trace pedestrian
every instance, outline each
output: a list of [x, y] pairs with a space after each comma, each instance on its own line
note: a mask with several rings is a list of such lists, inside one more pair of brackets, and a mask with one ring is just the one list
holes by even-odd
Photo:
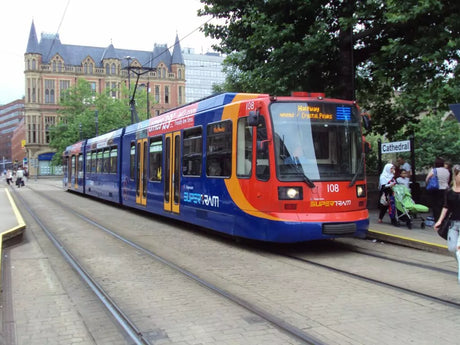
[[428, 185], [428, 181], [436, 174], [438, 181], [439, 188], [436, 190], [432, 190], [428, 192], [431, 202], [433, 217], [435, 220], [439, 218], [441, 211], [444, 199], [444, 194], [448, 187], [448, 182], [450, 178], [450, 173], [444, 166], [444, 161], [441, 157], [437, 157], [434, 163], [434, 167], [430, 171], [427, 176], [425, 181]]
[[397, 183], [400, 184], [404, 185], [405, 187], [409, 188], [410, 182], [410, 180], [408, 176], [408, 172], [404, 169], [401, 169], [400, 171], [400, 175], [396, 180]]
[[[444, 167], [450, 172], [452, 171], [452, 163], [449, 161], [445, 161], [444, 163]], [[449, 177], [448, 186], [451, 186], [452, 184], [452, 174], [449, 174]]]
[[9, 186], [12, 182], [12, 172], [9, 168], [6, 173], [6, 181]]
[[24, 186], [24, 169], [23, 171], [22, 166], [20, 166], [17, 171], [16, 174], [16, 184], [19, 189], [22, 186]]
[[411, 165], [407, 162], [406, 162], [404, 157], [400, 156], [398, 156], [397, 159], [398, 169], [398, 173], [399, 174], [395, 175], [399, 177], [402, 171], [405, 170], [407, 173], [407, 177], [410, 178], [412, 174], [411, 167]]
[[460, 165], [453, 165], [452, 173], [453, 187], [445, 192], [442, 210], [439, 218], [434, 226], [435, 231], [439, 227], [449, 211], [451, 215], [450, 220], [451, 222], [448, 233], [448, 250], [456, 253], [457, 262], [459, 263], [458, 270], [458, 280], [460, 284], [460, 238], [459, 234], [460, 230]]
[[387, 163], [384, 167], [379, 179], [379, 197], [378, 208], [380, 209], [378, 222], [381, 223], [383, 222], [383, 218], [385, 214], [388, 210], [392, 225], [397, 225], [396, 216], [395, 204], [392, 187], [397, 183], [394, 177], [395, 168], [392, 163]]

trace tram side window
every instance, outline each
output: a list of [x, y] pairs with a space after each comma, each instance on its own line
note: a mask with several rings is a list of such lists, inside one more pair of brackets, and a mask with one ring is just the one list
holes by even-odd
[[78, 156], [78, 178], [83, 178], [83, 155], [80, 153]]
[[102, 172], [105, 173], [109, 173], [110, 171], [110, 150], [109, 148], [105, 148], [103, 151], [103, 167]]
[[207, 176], [214, 177], [230, 177], [231, 175], [232, 125], [231, 121], [226, 120], [221, 122], [211, 124], [207, 126], [207, 149], [206, 153], [207, 157], [206, 162], [206, 168]]
[[118, 152], [117, 147], [112, 147], [110, 150], [110, 173], [115, 174], [117, 173], [118, 156]]
[[267, 131], [265, 120], [265, 118], [261, 117], [258, 124], [257, 129], [257, 144], [258, 146], [256, 156], [256, 177], [260, 180], [265, 181], [269, 180], [270, 176], [269, 163], [269, 157]]
[[91, 171], [92, 173], [96, 173], [97, 159], [97, 153], [96, 151], [92, 151], [91, 156]]
[[97, 153], [97, 163], [96, 172], [98, 173], [102, 173], [103, 163], [103, 152], [102, 150], [98, 150]]
[[252, 159], [253, 127], [248, 125], [248, 117], [238, 119], [237, 136], [237, 177], [250, 177], [252, 173]]
[[86, 157], [86, 173], [90, 173], [91, 171], [91, 152], [87, 152]]
[[134, 180], [135, 176], [135, 159], [136, 147], [134, 142], [131, 143], [130, 152], [130, 179], [133, 180]]
[[73, 173], [75, 172], [76, 164], [76, 159], [75, 155], [72, 155], [71, 158], [71, 172]]
[[149, 149], [149, 181], [161, 181], [162, 175], [162, 160], [163, 144], [161, 138], [154, 138], [150, 140]]
[[203, 153], [202, 144], [202, 127], [197, 127], [187, 130], [185, 130], [183, 134], [183, 148], [182, 167], [183, 175], [188, 176], [201, 176], [202, 164], [202, 157]]

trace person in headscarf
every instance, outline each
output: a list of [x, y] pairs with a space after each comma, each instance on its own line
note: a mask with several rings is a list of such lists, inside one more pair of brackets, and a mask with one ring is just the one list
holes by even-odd
[[380, 223], [384, 222], [382, 220], [387, 210], [388, 210], [392, 225], [397, 225], [395, 207], [393, 194], [392, 187], [396, 184], [395, 175], [395, 168], [393, 164], [389, 163], [385, 165], [385, 166], [380, 176], [379, 181], [379, 192], [380, 190], [378, 208], [380, 209], [378, 222]]

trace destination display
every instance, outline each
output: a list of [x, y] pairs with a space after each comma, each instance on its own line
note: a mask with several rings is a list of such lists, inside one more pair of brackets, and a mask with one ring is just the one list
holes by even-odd
[[283, 106], [283, 111], [279, 111], [278, 117], [289, 119], [289, 118], [296, 119], [305, 119], [323, 121], [351, 121], [352, 117], [352, 106], [338, 106], [333, 104], [313, 103], [288, 103]]

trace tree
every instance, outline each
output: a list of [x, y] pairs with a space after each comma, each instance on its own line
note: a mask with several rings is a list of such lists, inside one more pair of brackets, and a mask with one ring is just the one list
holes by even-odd
[[[83, 79], [79, 79], [74, 87], [67, 89], [61, 100], [59, 113], [60, 117], [58, 122], [54, 127], [50, 128], [50, 147], [54, 148], [58, 153], [53, 158], [53, 164], [61, 164], [61, 154], [68, 146], [77, 142], [80, 140], [96, 136], [96, 110], [97, 112], [98, 135], [103, 134], [128, 125], [131, 123], [131, 117], [128, 97], [122, 96], [128, 94], [128, 90], [124, 87], [121, 99], [117, 99], [110, 97], [108, 93], [97, 94], [93, 94], [89, 82]], [[146, 90], [139, 90], [135, 99], [138, 100], [139, 115], [140, 119], [146, 119]]]
[[206, 5], [199, 11], [199, 15], [211, 15], [221, 20], [221, 24], [205, 24], [204, 33], [221, 41], [221, 45], [214, 48], [228, 55], [225, 64], [230, 74], [223, 88], [232, 90], [278, 94], [286, 94], [298, 90], [324, 92], [329, 96], [350, 99], [355, 99], [372, 114], [375, 132], [392, 136], [406, 124], [417, 122], [421, 112], [446, 112], [450, 103], [457, 103], [460, 93], [459, 62], [460, 52], [460, 2], [451, 0], [394, 0], [352, 1], [258, 0], [252, 1], [200, 0]]

